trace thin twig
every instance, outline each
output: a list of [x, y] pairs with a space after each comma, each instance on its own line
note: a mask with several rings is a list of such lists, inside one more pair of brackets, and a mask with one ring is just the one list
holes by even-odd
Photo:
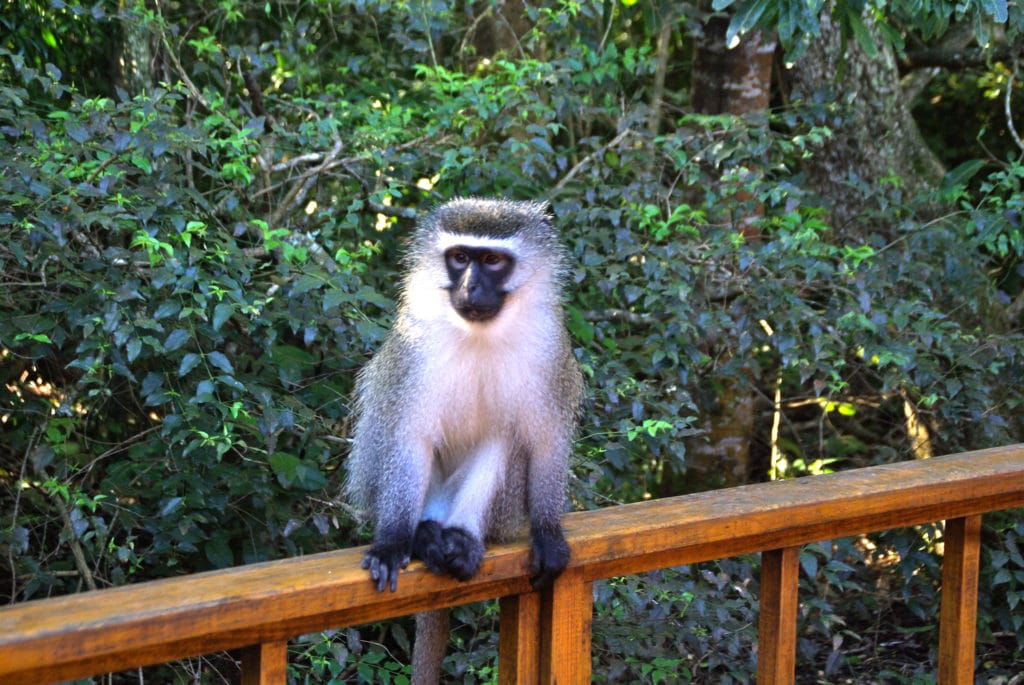
[[73, 525], [67, 510], [59, 501], [58, 506], [68, 533], [69, 542], [76, 566], [86, 585], [89, 590], [96, 590], [97, 586], [92, 573], [88, 566], [84, 552], [76, 536]]
[[612, 8], [609, 12], [608, 22], [605, 28], [605, 30], [598, 47], [597, 54], [603, 54], [605, 50], [614, 22], [615, 16], [614, 2]]
[[316, 181], [320, 174], [329, 168], [331, 164], [335, 162], [343, 147], [342, 141], [336, 141], [330, 152], [328, 152], [320, 165], [304, 172], [299, 177], [298, 181], [292, 188], [271, 216], [270, 226], [277, 226], [283, 217], [295, 207], [299, 206], [305, 198], [309, 190]]
[[270, 171], [277, 172], [286, 171], [302, 164], [321, 162], [324, 160], [325, 154], [321, 152], [312, 152], [297, 156], [270, 166]]
[[120, 442], [101, 454], [92, 459], [81, 471], [87, 473], [91, 471], [96, 464], [110, 457], [129, 449], [132, 445], [148, 434], [161, 429], [162, 425], [158, 424], [145, 429]]
[[553, 193], [560, 190], [593, 159], [607, 150], [618, 145], [626, 137], [634, 132], [627, 128], [622, 131], [612, 140], [597, 150], [590, 153], [581, 160], [564, 176], [559, 181], [553, 188]]
[[464, 63], [463, 57], [468, 43], [472, 38], [481, 22], [493, 12], [493, 6], [488, 6], [484, 11], [479, 14], [465, 32], [461, 41], [458, 52], [460, 62]]
[[1017, 71], [1017, 60], [1015, 57], [1011, 63], [1011, 71], [1008, 78], [1004, 100], [1004, 107], [1007, 123], [1007, 127], [1013, 140], [1023, 153], [1024, 151], [1024, 143], [1015, 128], [1013, 120], [1011, 105], [1011, 98], [1013, 85]]
[[[42, 431], [41, 427], [37, 429], [33, 433], [26, 448], [22, 462], [19, 477], [15, 485], [15, 498], [13, 506], [11, 530], [13, 535], [18, 529], [18, 518], [22, 489], [21, 485], [25, 478], [29, 456], [33, 450]], [[8, 556], [10, 572], [10, 582], [11, 588], [10, 603], [14, 604], [17, 599], [17, 567], [14, 556], [15, 544], [11, 543], [8, 547]]]
[[[192, 97], [196, 101], [207, 111], [212, 113], [216, 111], [191, 79], [182, 64], [176, 52], [172, 47], [166, 32], [161, 29], [160, 34], [161, 41], [181, 80]], [[224, 117], [224, 123], [237, 133], [241, 130], [230, 117]]]
[[589, 310], [582, 313], [584, 320], [591, 322], [598, 322], [607, 321], [620, 322], [638, 325], [650, 325], [668, 319], [668, 314], [657, 315], [652, 313], [634, 312], [628, 310], [613, 308], [608, 308], [603, 310]]

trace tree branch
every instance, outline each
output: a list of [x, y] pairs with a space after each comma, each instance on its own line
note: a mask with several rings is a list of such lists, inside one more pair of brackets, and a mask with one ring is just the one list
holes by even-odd
[[324, 157], [320, 165], [306, 171], [300, 175], [297, 182], [272, 214], [269, 223], [272, 227], [279, 224], [284, 215], [301, 204], [309, 190], [317, 180], [320, 174], [332, 166], [343, 148], [342, 141], [336, 141], [334, 146]]
[[621, 131], [615, 138], [597, 150], [593, 151], [587, 155], [563, 176], [553, 188], [553, 193], [561, 190], [585, 166], [596, 157], [602, 154], [609, 149], [615, 147], [630, 134], [634, 133], [631, 129], [627, 128]]
[[899, 62], [900, 70], [905, 72], [923, 68], [938, 67], [955, 70], [962, 70], [969, 67], [983, 65], [993, 61], [1004, 61], [1014, 57], [1015, 49], [1008, 45], [1001, 45], [991, 49], [976, 48], [954, 49], [948, 49], [940, 47], [909, 51]]
[[1011, 69], [1007, 81], [1004, 100], [1004, 107], [1008, 130], [1015, 143], [1022, 152], [1024, 152], [1024, 144], [1014, 125], [1011, 106], [1012, 92], [1014, 82], [1017, 72], [1018, 63], [1015, 56], [1012, 61]]

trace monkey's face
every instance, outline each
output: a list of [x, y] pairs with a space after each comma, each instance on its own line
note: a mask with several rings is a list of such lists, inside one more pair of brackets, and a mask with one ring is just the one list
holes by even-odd
[[509, 252], [489, 247], [478, 247], [463, 245], [456, 245], [444, 250], [445, 265], [450, 281], [449, 294], [452, 307], [464, 319], [471, 322], [485, 322], [494, 318], [500, 311], [508, 291], [506, 285], [515, 267], [515, 260]]

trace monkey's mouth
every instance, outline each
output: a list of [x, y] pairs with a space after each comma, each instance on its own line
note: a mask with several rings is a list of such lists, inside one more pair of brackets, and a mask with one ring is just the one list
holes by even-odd
[[501, 308], [470, 306], [466, 305], [456, 309], [457, 313], [464, 319], [471, 322], [485, 322], [494, 318], [498, 313]]

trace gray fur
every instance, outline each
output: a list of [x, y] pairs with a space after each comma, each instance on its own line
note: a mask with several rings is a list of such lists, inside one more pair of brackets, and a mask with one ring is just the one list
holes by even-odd
[[[437, 208], [417, 226], [405, 258], [406, 272], [395, 321], [381, 349], [359, 375], [356, 386], [355, 423], [345, 491], [349, 500], [367, 513], [375, 525], [375, 539], [365, 563], [376, 579], [379, 566], [386, 570], [378, 589], [393, 583], [408, 557], [395, 556], [395, 545], [412, 547], [411, 534], [423, 518], [466, 531], [487, 541], [515, 536], [528, 521], [532, 531], [555, 533], [534, 541], [534, 567], [548, 582], [567, 561], [567, 546], [560, 555], [551, 540], [561, 540], [560, 516], [565, 508], [565, 489], [574, 430], [582, 391], [582, 380], [564, 324], [562, 285], [566, 271], [567, 257], [542, 203], [460, 198]], [[470, 245], [500, 248], [514, 257], [516, 266], [505, 284], [505, 301], [495, 319], [484, 322], [464, 321], [448, 303], [451, 284], [442, 256], [447, 246]], [[416, 635], [418, 640], [430, 639], [429, 653], [438, 652], [437, 641], [448, 637]], [[545, 571], [544, 550], [556, 560]], [[439, 618], [421, 625], [441, 625]]]

